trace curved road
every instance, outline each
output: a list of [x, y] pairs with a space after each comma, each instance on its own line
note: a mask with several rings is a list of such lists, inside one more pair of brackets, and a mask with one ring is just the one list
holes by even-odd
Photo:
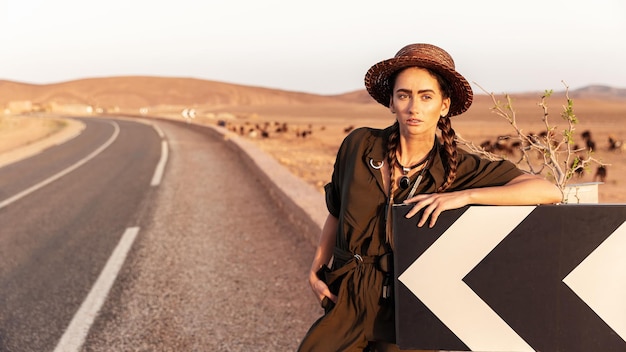
[[[55, 344], [98, 275], [127, 226], [134, 224], [142, 202], [149, 188], [150, 177], [159, 158], [159, 150], [160, 140], [155, 130], [146, 125], [121, 121], [85, 120], [87, 127], [82, 135], [64, 144], [33, 157], [0, 169], [2, 205], [0, 209], [0, 324], [0, 343], [4, 350], [46, 350]], [[84, 164], [70, 172], [74, 165]], [[128, 151], [132, 151], [132, 157], [128, 158]]]
[[[165, 351], [293, 351], [306, 330], [321, 312], [304, 281], [314, 249], [287, 220], [239, 157], [210, 130], [164, 121], [154, 122], [157, 128], [133, 121], [84, 119], [87, 127], [79, 137], [36, 156], [0, 169], [0, 313], [0, 351], [119, 351], [136, 350]], [[163, 131], [169, 152], [163, 180], [156, 186], [155, 178], [163, 152], [158, 131]], [[81, 162], [79, 166], [38, 189], [6, 204], [7, 199]], [[112, 262], [122, 269], [109, 274], [112, 286], [110, 290], [99, 285]], [[128, 251], [119, 255], [124, 243]]]

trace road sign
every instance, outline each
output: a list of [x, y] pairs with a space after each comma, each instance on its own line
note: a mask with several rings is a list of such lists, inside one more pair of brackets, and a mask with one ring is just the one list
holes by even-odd
[[491, 351], [626, 351], [626, 205], [606, 205], [482, 206], [471, 206], [443, 212], [434, 228], [416, 227], [420, 214], [410, 219], [404, 218], [411, 205], [401, 205], [393, 207], [396, 316], [397, 343], [405, 349], [425, 349]]

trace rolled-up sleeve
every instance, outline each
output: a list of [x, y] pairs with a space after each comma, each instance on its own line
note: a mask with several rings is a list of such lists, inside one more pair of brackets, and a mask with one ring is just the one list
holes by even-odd
[[496, 161], [491, 161], [483, 159], [476, 155], [463, 153], [461, 156], [461, 161], [458, 167], [457, 179], [455, 182], [458, 188], [471, 188], [503, 185], [525, 172], [516, 167], [512, 162], [506, 160]]
[[325, 192], [327, 208], [330, 214], [336, 217], [340, 216], [341, 207], [342, 200], [345, 195], [343, 193], [346, 180], [346, 168], [353, 170], [355, 166], [356, 159], [361, 155], [358, 151], [365, 135], [367, 135], [369, 130], [365, 128], [359, 128], [352, 131], [342, 142], [337, 153], [332, 175], [331, 180], [324, 188]]

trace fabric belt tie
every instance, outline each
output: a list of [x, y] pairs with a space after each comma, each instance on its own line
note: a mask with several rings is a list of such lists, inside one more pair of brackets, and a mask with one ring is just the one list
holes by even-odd
[[365, 256], [358, 254], [353, 254], [337, 247], [334, 247], [334, 259], [344, 263], [344, 265], [337, 269], [326, 273], [327, 285], [331, 284], [336, 280], [346, 274], [350, 271], [355, 269], [360, 265], [366, 264], [375, 265], [377, 270], [381, 271], [386, 274], [390, 274], [393, 262], [391, 252], [389, 252], [379, 256]]

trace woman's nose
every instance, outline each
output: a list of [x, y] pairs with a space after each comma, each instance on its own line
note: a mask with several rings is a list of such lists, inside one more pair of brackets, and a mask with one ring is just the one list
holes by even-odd
[[416, 112], [417, 106], [417, 102], [415, 98], [413, 97], [412, 97], [408, 100], [407, 107], [408, 111], [412, 113]]

